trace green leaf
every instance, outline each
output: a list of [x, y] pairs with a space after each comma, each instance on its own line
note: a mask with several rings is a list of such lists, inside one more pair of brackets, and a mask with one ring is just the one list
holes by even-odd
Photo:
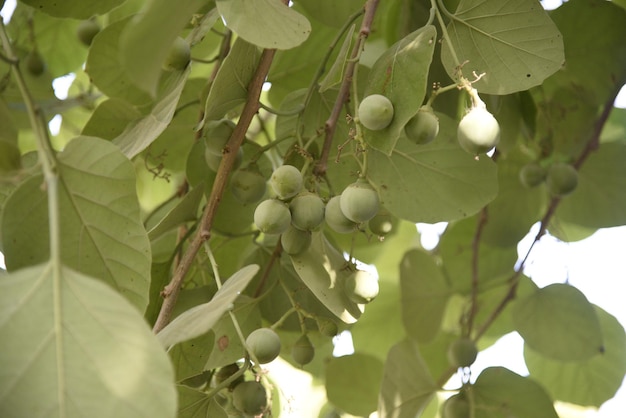
[[335, 0], [305, 0], [297, 3], [305, 11], [307, 15], [324, 24], [336, 28], [341, 28], [346, 22], [351, 15], [363, 8], [364, 5], [362, 0], [345, 0], [338, 2]]
[[0, 357], [0, 416], [111, 417], [154, 417], [173, 418], [176, 414], [176, 394], [173, 382], [173, 371], [167, 356], [137, 310], [109, 286], [67, 268], [50, 263], [22, 269], [0, 279], [0, 337], [3, 342], [3, 353]]
[[[150, 244], [145, 230], [140, 220], [140, 209], [136, 194], [135, 175], [132, 163], [110, 142], [91, 137], [77, 137], [68, 144], [58, 157], [61, 246], [60, 252], [63, 262], [73, 269], [102, 280], [117, 289], [142, 311], [147, 307], [150, 278]], [[36, 176], [21, 184], [8, 200], [2, 217], [3, 245], [8, 269], [13, 270], [45, 261], [49, 256], [48, 210], [46, 193], [41, 189], [42, 177]]]
[[[171, 46], [182, 30], [191, 20], [193, 13], [206, 3], [204, 0], [179, 0], [174, 4], [167, 0], [152, 0], [146, 4], [141, 13], [135, 16], [124, 29], [120, 39], [120, 52], [121, 60], [128, 75], [137, 87], [148, 93], [152, 98], [156, 96], [159, 78], [163, 72], [162, 65], [168, 55]], [[146, 42], [149, 38], [151, 45], [160, 47], [146, 48]], [[217, 13], [213, 11], [215, 19], [217, 19]], [[162, 18], [167, 15], [167, 19]]]
[[341, 282], [351, 273], [346, 269], [347, 263], [342, 254], [329, 243], [322, 233], [314, 232], [312, 243], [309, 249], [302, 254], [289, 256], [298, 275], [315, 296], [336, 316], [347, 324], [355, 323], [363, 311], [363, 305], [357, 305], [348, 298], [341, 287]]
[[[567, 47], [565, 53], [565, 66], [558, 76], [559, 83], [566, 83], [575, 86], [584, 86], [592, 95], [591, 104], [603, 104], [626, 83], [626, 46], [623, 41], [626, 37], [626, 10], [617, 6], [613, 3], [600, 0], [579, 0], [574, 2], [567, 2], [552, 12], [551, 16], [563, 35], [564, 42]], [[588, 65], [591, 61], [595, 65]]]
[[400, 136], [406, 123], [416, 114], [423, 102], [426, 91], [426, 83], [438, 33], [433, 25], [427, 25], [410, 34], [392, 46], [377, 60], [369, 74], [368, 83], [365, 90], [365, 97], [374, 94], [381, 94], [387, 97], [392, 103], [394, 107], [394, 114], [392, 122], [387, 128], [377, 131], [364, 130], [364, 137], [368, 144], [374, 148], [386, 154], [390, 155]]
[[528, 296], [516, 301], [512, 313], [515, 327], [524, 339], [526, 344], [543, 355], [550, 358], [565, 362], [586, 360], [603, 351], [603, 338], [598, 317], [593, 307], [579, 290], [572, 286], [565, 284], [553, 284], [540, 289]]
[[546, 418], [558, 418], [551, 399], [542, 387], [531, 379], [523, 377], [503, 367], [490, 367], [481, 372], [471, 390], [474, 397], [475, 411], [475, 416], [482, 418], [521, 417]]
[[345, 66], [350, 54], [350, 48], [355, 29], [355, 25], [353, 24], [348, 31], [345, 37], [344, 41], [332, 66], [321, 80], [319, 89], [320, 93], [324, 92], [334, 86], [340, 84], [343, 78]]
[[402, 320], [408, 336], [419, 342], [428, 342], [435, 338], [440, 329], [442, 319], [450, 293], [446, 280], [439, 267], [431, 256], [421, 250], [415, 249], [406, 252], [400, 265]]
[[413, 418], [419, 416], [435, 394], [438, 389], [423, 360], [415, 343], [409, 340], [405, 340], [392, 347], [385, 362], [379, 400], [378, 416], [398, 418]]
[[18, 147], [18, 131], [13, 122], [13, 120], [9, 110], [4, 100], [0, 100], [0, 126], [2, 126], [2, 130], [0, 132], [0, 174], [2, 174], [20, 168], [21, 164], [21, 158], [20, 151]]
[[125, 100], [135, 105], [145, 105], [151, 101], [150, 95], [146, 92], [138, 88], [127, 74], [121, 61], [119, 46], [121, 35], [131, 19], [127, 18], [111, 24], [102, 29], [94, 39], [90, 47], [85, 66], [85, 72], [89, 75], [92, 82], [105, 94], [110, 98], [117, 98]]
[[58, 17], [80, 19], [86, 19], [93, 16], [103, 14], [122, 4], [126, 0], [70, 0], [56, 1], [52, 2], [47, 0], [20, 0], [30, 6], [45, 13]]
[[[471, 294], [474, 251], [473, 243], [478, 222], [478, 216], [473, 218], [461, 221], [448, 226], [439, 243], [439, 253], [441, 257], [443, 270], [454, 291], [463, 294]], [[499, 284], [506, 280], [513, 272], [513, 267], [517, 259], [517, 252], [515, 247], [494, 247], [480, 241], [478, 257], [478, 276], [479, 290], [483, 291]]]
[[626, 370], [626, 334], [622, 326], [617, 319], [599, 307], [594, 306], [600, 322], [604, 339], [604, 352], [596, 354], [588, 360], [579, 362], [565, 362], [549, 359], [534, 351], [526, 345], [524, 349], [524, 358], [532, 377], [544, 385], [555, 399], [580, 405], [600, 407], [603, 403], [613, 397], [621, 386]]
[[179, 99], [188, 77], [190, 70], [189, 66], [184, 72], [174, 72], [165, 79], [162, 88], [150, 113], [130, 123], [119, 136], [113, 139], [113, 142], [119, 146], [122, 151], [128, 158], [132, 158], [148, 147], [151, 143], [155, 141], [171, 122], [176, 110]]
[[562, 220], [585, 227], [594, 228], [603, 228], [626, 224], [626, 213], [622, 208], [626, 207], [626, 167], [623, 163], [626, 159], [626, 144], [616, 142], [602, 144], [598, 150], [590, 154], [588, 159], [582, 166], [579, 172], [579, 179], [577, 188], [571, 195], [564, 198], [556, 211], [556, 215]]
[[309, 22], [304, 16], [288, 7], [279, 0], [256, 0], [252, 2], [244, 0], [217, 0], [216, 4], [219, 12], [228, 27], [240, 37], [248, 42], [263, 48], [274, 49], [289, 49], [298, 46], [307, 39], [311, 31], [311, 26]]
[[432, 223], [459, 219], [471, 216], [496, 197], [498, 191], [496, 166], [490, 158], [482, 157], [477, 161], [470, 155], [461, 149], [456, 140], [456, 123], [444, 115], [439, 115], [440, 131], [436, 140], [427, 145], [417, 146], [404, 138], [400, 140], [390, 156], [372, 149], [368, 154], [368, 180], [377, 189], [383, 205], [395, 216], [414, 222]]
[[[205, 363], [203, 369], [209, 370], [224, 366], [235, 362], [244, 357], [246, 351], [240, 339], [237, 331], [230, 316], [224, 315], [212, 328], [215, 342], [211, 344], [212, 350], [209, 357]], [[236, 317], [241, 331], [246, 338], [252, 331], [261, 327], [261, 315], [258, 304], [258, 300], [244, 296], [240, 296], [235, 302], [232, 311]]]
[[[502, 95], [524, 90], [539, 85], [548, 77], [560, 69], [565, 60], [562, 36], [554, 23], [536, 0], [513, 0], [503, 3], [499, 0], [461, 0], [454, 15], [449, 15], [448, 32], [451, 44], [445, 39], [443, 43], [441, 59], [448, 74], [453, 80], [457, 80], [458, 66], [463, 65], [462, 70], [466, 78], [472, 79], [472, 74], [486, 74], [472, 86], [482, 93]], [[454, 58], [452, 50], [457, 54], [458, 62]]]
[[207, 393], [184, 385], [177, 385], [179, 401], [177, 418], [229, 418], [224, 409], [217, 404], [216, 397], [209, 397]]
[[168, 353], [176, 372], [176, 381], [179, 382], [191, 377], [199, 374], [204, 371], [204, 366], [210, 354], [214, 339], [214, 334], [209, 332], [195, 338], [176, 345], [170, 349]]
[[113, 98], [101, 102], [91, 114], [81, 133], [82, 135], [99, 137], [105, 139], [111, 140], [120, 135], [128, 124], [134, 120], [142, 118], [142, 114], [133, 106], [124, 100]]
[[204, 195], [204, 184], [201, 185], [194, 188], [185, 195], [178, 204], [174, 207], [160, 220], [158, 224], [148, 231], [148, 235], [151, 240], [155, 240], [172, 229], [184, 223], [196, 220], [199, 205], [201, 200]]
[[241, 39], [237, 39], [233, 45], [228, 55], [220, 67], [210, 89], [208, 97], [206, 101], [203, 123], [223, 118], [226, 113], [244, 102], [247, 96], [247, 88], [255, 72], [260, 56], [260, 51], [256, 46]]
[[326, 393], [328, 400], [341, 410], [356, 416], [368, 416], [377, 409], [379, 390], [383, 375], [383, 362], [376, 357], [358, 352], [352, 355], [331, 358], [326, 364], [325, 374], [326, 382]]
[[482, 235], [483, 241], [491, 246], [511, 247], [516, 245], [528, 232], [533, 224], [540, 219], [546, 206], [548, 199], [545, 186], [540, 186], [530, 189], [523, 186], [519, 179], [519, 172], [528, 161], [524, 161], [521, 156], [512, 152], [505, 155], [500, 155], [497, 162], [498, 168], [498, 176], [499, 192], [497, 196], [487, 207], [487, 218]]
[[191, 339], [201, 335], [208, 331], [216, 324], [223, 314], [233, 308], [233, 303], [237, 297], [243, 290], [258, 271], [259, 265], [249, 265], [244, 267], [230, 277], [217, 292], [211, 301], [194, 307], [186, 311], [178, 316], [157, 334], [157, 337], [163, 346], [169, 347], [177, 343]]

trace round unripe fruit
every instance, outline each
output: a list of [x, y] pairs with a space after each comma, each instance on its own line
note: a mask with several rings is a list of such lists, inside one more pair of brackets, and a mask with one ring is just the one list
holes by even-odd
[[453, 342], [448, 349], [447, 356], [450, 364], [455, 367], [468, 367], [472, 365], [477, 357], [478, 351], [474, 342], [468, 338], [462, 338]]
[[312, 241], [312, 237], [311, 232], [298, 229], [290, 226], [286, 232], [281, 235], [281, 244], [283, 249], [287, 254], [292, 255], [297, 255], [302, 253], [307, 250], [310, 246]]
[[25, 58], [26, 69], [29, 73], [34, 76], [38, 76], [42, 74], [45, 70], [45, 63], [42, 56], [37, 50], [32, 50]]
[[352, 221], [357, 223], [366, 222], [373, 218], [379, 210], [380, 204], [378, 194], [374, 188], [366, 181], [361, 179], [345, 188], [341, 195], [340, 204], [341, 210], [346, 217]]
[[380, 236], [384, 236], [392, 232], [396, 225], [396, 218], [392, 215], [386, 210], [380, 210], [374, 217], [368, 221], [368, 227], [371, 232], [376, 235]]
[[182, 70], [187, 67], [191, 59], [191, 55], [190, 46], [188, 42], [184, 39], [178, 36], [174, 41], [162, 66], [164, 70], [169, 71]]
[[447, 399], [444, 403], [442, 407], [442, 418], [470, 418], [470, 407], [469, 403], [465, 398], [465, 397], [459, 394], [456, 394]]
[[206, 149], [210, 152], [217, 155], [222, 155], [223, 150], [231, 136], [236, 126], [234, 122], [228, 119], [224, 119], [217, 121], [212, 121], [208, 123], [204, 130], [205, 141]]
[[348, 298], [354, 302], [360, 304], [366, 304], [371, 302], [379, 293], [379, 287], [378, 280], [369, 272], [362, 270], [357, 270], [348, 276], [345, 280], [343, 289]]
[[308, 193], [302, 193], [292, 199], [290, 206], [292, 225], [297, 228], [306, 231], [310, 231], [321, 225], [324, 220], [325, 205], [321, 198], [315, 194], [306, 192]]
[[316, 322], [319, 330], [322, 335], [329, 337], [335, 337], [338, 333], [338, 327], [336, 323], [330, 319], [325, 317], [317, 317]]
[[77, 36], [80, 41], [85, 45], [90, 46], [94, 37], [100, 32], [101, 28], [99, 24], [93, 19], [85, 20], [80, 22], [77, 28]]
[[533, 188], [538, 186], [544, 182], [546, 178], [547, 172], [545, 168], [540, 165], [536, 163], [529, 163], [522, 167], [519, 173], [519, 178], [522, 185], [528, 188]]
[[569, 194], [576, 189], [578, 182], [578, 174], [575, 168], [569, 164], [556, 162], [550, 166], [547, 173], [546, 182], [548, 189], [553, 196], [564, 196]]
[[245, 204], [250, 204], [258, 202], [264, 195], [266, 191], [266, 181], [259, 171], [243, 169], [234, 172], [231, 178], [231, 191], [236, 198], [241, 202]]
[[233, 406], [239, 411], [245, 414], [254, 416], [261, 414], [267, 410], [268, 406], [268, 398], [266, 389], [260, 382], [252, 381], [245, 381], [236, 386], [232, 394]]
[[301, 173], [296, 167], [289, 165], [283, 165], [274, 170], [270, 179], [270, 184], [279, 199], [286, 200], [298, 194], [302, 190], [303, 184], [303, 178]]
[[458, 126], [457, 131], [457, 136], [459, 143], [464, 150], [473, 155], [484, 153], [496, 146], [500, 138], [500, 128], [498, 123], [494, 116], [483, 107], [474, 107], [463, 117]]
[[315, 350], [307, 335], [304, 334], [296, 340], [292, 349], [292, 357], [294, 361], [298, 364], [302, 366], [310, 363], [313, 359], [315, 354]]
[[262, 364], [268, 363], [274, 360], [280, 354], [281, 344], [278, 334], [270, 328], [261, 328], [252, 332], [246, 339], [246, 344], [258, 361]]
[[358, 117], [361, 124], [371, 130], [381, 130], [390, 125], [394, 115], [394, 110], [393, 105], [387, 97], [379, 94], [374, 94], [364, 98], [361, 102], [358, 109]]
[[281, 234], [288, 230], [291, 223], [291, 215], [287, 206], [283, 203], [275, 199], [268, 199], [261, 202], [256, 208], [254, 214], [254, 222], [259, 230], [267, 234]]
[[422, 106], [418, 111], [418, 113], [408, 121], [404, 128], [407, 138], [416, 144], [420, 145], [429, 143], [433, 141], [439, 132], [439, 121], [437, 117], [429, 106]]
[[340, 207], [340, 196], [335, 196], [327, 202], [325, 210], [325, 222], [333, 231], [344, 234], [353, 232], [357, 228], [357, 224], [346, 217]]

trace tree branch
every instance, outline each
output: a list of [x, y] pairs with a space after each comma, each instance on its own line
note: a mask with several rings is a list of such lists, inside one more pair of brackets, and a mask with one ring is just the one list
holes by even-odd
[[262, 54], [254, 75], [248, 87], [248, 93], [246, 103], [238, 122], [225, 148], [207, 204], [205, 208], [196, 234], [190, 243], [174, 273], [172, 279], [163, 292], [164, 300], [153, 330], [157, 334], [169, 321], [184, 279], [203, 243], [209, 239], [212, 224], [218, 207], [227, 184], [228, 177], [233, 168], [237, 153], [244, 140], [246, 132], [252, 120], [259, 109], [259, 97], [276, 50], [266, 49]]
[[358, 63], [357, 58], [370, 31], [379, 0], [368, 0], [365, 6], [365, 13], [356, 43], [353, 48], [347, 65], [339, 92], [330, 115], [326, 121], [324, 126], [325, 136], [321, 155], [314, 169], [314, 174], [320, 177], [324, 176], [327, 170], [327, 166], [333, 139], [339, 117], [344, 104], [348, 100], [353, 74]]

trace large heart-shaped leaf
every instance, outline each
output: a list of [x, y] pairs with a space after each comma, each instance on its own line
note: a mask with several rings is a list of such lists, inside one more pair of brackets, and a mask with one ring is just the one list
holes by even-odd
[[107, 285], [67, 268], [48, 263], [20, 270], [0, 279], [0, 339], [3, 343], [0, 359], [0, 416], [27, 417], [43, 416], [107, 418], [113, 416], [123, 418], [151, 417], [172, 418], [176, 416], [176, 394], [172, 367], [166, 354], [138, 311]]
[[564, 62], [564, 50], [562, 36], [554, 23], [536, 0], [461, 0], [455, 13], [449, 16], [451, 20], [447, 28], [451, 43], [443, 42], [441, 58], [447, 72], [452, 79], [457, 80], [458, 66], [462, 64], [462, 71], [467, 78], [472, 79], [472, 73], [485, 75], [473, 85], [479, 92], [502, 95], [524, 90], [540, 84], [549, 76], [561, 68]]
[[[75, 270], [104, 281], [117, 289], [142, 311], [147, 307], [150, 278], [151, 250], [147, 234], [140, 218], [140, 209], [137, 196], [134, 167], [115, 145], [98, 138], [81, 136], [72, 140], [58, 156], [61, 247], [60, 251], [63, 262]], [[23, 182], [7, 201], [1, 222], [3, 233], [3, 247], [9, 271], [43, 262], [49, 257], [48, 218], [47, 194], [41, 187], [43, 179], [40, 175]]]

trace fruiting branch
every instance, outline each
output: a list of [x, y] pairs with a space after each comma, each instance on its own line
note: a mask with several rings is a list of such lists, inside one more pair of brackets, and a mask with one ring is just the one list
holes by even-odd
[[349, 96], [349, 93], [355, 68], [358, 63], [356, 59], [360, 52], [366, 39], [369, 35], [379, 0], [368, 0], [365, 6], [365, 14], [361, 26], [357, 40], [352, 50], [350, 59], [348, 61], [340, 89], [329, 118], [326, 121], [324, 127], [325, 137], [320, 158], [317, 163], [314, 169], [314, 174], [320, 177], [325, 175], [333, 139], [339, 117], [342, 109]]
[[226, 188], [228, 177], [233, 168], [238, 151], [245, 137], [246, 132], [252, 120], [259, 109], [259, 97], [276, 50], [265, 49], [262, 54], [254, 75], [248, 87], [248, 93], [246, 103], [238, 122], [228, 142], [222, 159], [206, 206], [204, 211], [196, 234], [190, 243], [174, 273], [171, 281], [165, 288], [163, 293], [164, 301], [153, 329], [156, 334], [169, 322], [184, 279], [190, 268], [196, 255], [204, 242], [210, 238], [212, 223], [223, 194]]

